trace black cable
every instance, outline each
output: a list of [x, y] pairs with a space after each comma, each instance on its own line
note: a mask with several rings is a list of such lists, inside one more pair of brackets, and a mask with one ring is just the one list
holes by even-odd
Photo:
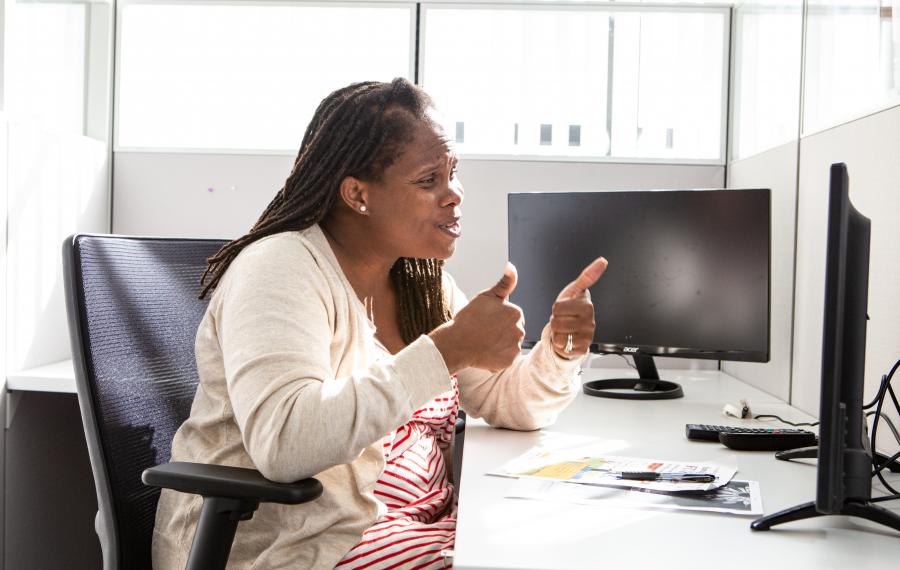
[[[890, 463], [899, 458], [900, 458], [900, 450], [893, 455], [886, 459], [885, 464], [885, 465]], [[881, 469], [882, 469], [886, 467], [882, 466]], [[891, 491], [894, 492], [898, 492], [896, 491]]]
[[[879, 400], [883, 397], [882, 390], [884, 390], [885, 385], [890, 383], [890, 379], [894, 373], [900, 365], [900, 359], [898, 359], [893, 366], [887, 375], [882, 376], [882, 382], [880, 386], [877, 394], [873, 400], [867, 404], [863, 406], [863, 410], [868, 409], [876, 405]], [[898, 405], [895, 397], [894, 399], [895, 405]]]
[[[876, 397], [869, 403], [863, 406], [863, 411], [876, 405], [876, 410], [866, 413], [865, 417], [875, 416], [872, 427], [870, 445], [873, 455], [873, 469], [872, 477], [877, 476], [884, 486], [892, 495], [872, 499], [873, 502], [890, 500], [900, 498], [900, 492], [895, 489], [887, 482], [882, 473], [890, 465], [900, 457], [900, 451], [879, 464], [875, 451], [875, 445], [879, 420], [886, 421], [895, 439], [900, 444], [900, 434], [889, 418], [881, 411], [886, 394], [890, 394], [892, 400], [898, 413], [900, 413], [900, 404], [891, 385], [893, 375], [900, 366], [900, 359], [898, 359], [889, 372], [883, 376]], [[808, 426], [813, 427], [819, 425], [819, 422], [791, 422], [773, 414], [760, 414], [753, 416], [753, 419], [772, 418], [789, 425], [796, 427]]]
[[619, 356], [623, 358], [628, 366], [635, 370], [637, 369], [636, 367], [631, 360], [627, 358], [624, 354], [617, 354], [617, 356]]
[[891, 500], [900, 499], [900, 494], [892, 494], [894, 495], [890, 495], [879, 497], [869, 499], [869, 502], [875, 503], [876, 502], [888, 501]]
[[592, 368], [592, 363], [594, 358], [601, 358], [607, 356], [617, 356], [623, 358], [623, 359], [629, 367], [636, 370], [636, 367], [631, 360], [626, 355], [618, 353], [609, 353], [607, 354], [591, 354], [587, 362], [584, 367], [587, 368]]
[[874, 475], [877, 475], [883, 486], [890, 492], [896, 495], [900, 495], [900, 493], [889, 484], [887, 482], [882, 474], [882, 472], [886, 467], [888, 465], [900, 458], [900, 450], [892, 456], [888, 458], [878, 467], [877, 462], [873, 460], [877, 468], [874, 472]]
[[[808, 426], [813, 427], [819, 424], [819, 422], [810, 422], [806, 423], [802, 422], [798, 423], [790, 422], [774, 414], [760, 414], [753, 416], [753, 419], [768, 418], [773, 418], [779, 421], [796, 427], [803, 426]], [[900, 432], [887, 415], [881, 412], [881, 420], [887, 423], [889, 428], [894, 436], [895, 440], [900, 444]], [[866, 417], [873, 416], [878, 412], [874, 411], [866, 413]]]
[[888, 392], [891, 396], [893, 402], [895, 406], [896, 411], [900, 414], [900, 403], [897, 398], [889, 381], [887, 386]]
[[[880, 414], [881, 421], [886, 422], [894, 437], [898, 444], [900, 444], [900, 433], [889, 417], [885, 413]], [[875, 415], [876, 411], [866, 412], [866, 417], [869, 417]]]
[[[876, 413], [873, 423], [870, 446], [873, 452], [876, 449], [876, 440], [878, 423], [882, 416], [882, 407], [884, 403], [884, 396], [886, 392], [890, 393], [896, 409], [900, 414], [900, 406], [891, 386], [892, 379], [894, 374], [900, 365], [900, 359], [898, 359], [887, 375], [883, 376], [876, 400]], [[889, 492], [893, 494], [900, 494], [900, 493], [887, 482], [882, 473], [885, 468], [900, 456], [900, 451], [880, 464], [876, 459], [876, 455], [873, 453], [873, 465], [875, 469], [874, 473]]]
[[[875, 463], [877, 470], [872, 474], [880, 474], [880, 471], [886, 469], [888, 465], [899, 458], [900, 458], [900, 450], [893, 455], [887, 458], [880, 466]], [[891, 492], [898, 493], [898, 491], [893, 490], [888, 485], [888, 488]], [[887, 483], [882, 479], [883, 484], [887, 485]]]
[[[871, 436], [871, 449], [874, 451], [876, 447], [877, 437], [877, 430], [878, 424], [883, 415], [881, 410], [883, 405], [885, 392], [889, 389], [893, 397], [893, 391], [890, 385], [893, 375], [897, 368], [897, 364], [895, 364], [887, 375], [883, 377], [879, 392]], [[892, 493], [897, 494], [898, 492], [890, 486], [884, 478], [882, 472], [886, 466], [895, 460], [900, 454], [900, 452], [879, 465], [873, 453], [873, 465], [875, 468], [875, 474], [886, 488]], [[897, 405], [896, 398], [893, 398], [895, 405]], [[899, 413], [900, 411], [900, 406], [896, 406]]]
[[814, 422], [801, 422], [797, 423], [788, 421], [776, 415], [772, 414], [761, 414], [753, 416], [753, 419], [769, 418], [773, 418], [779, 421], [784, 423], [795, 427], [808, 426], [812, 427], [817, 425], [820, 423], [818, 421]]
[[[768, 418], [772, 418], [795, 427], [806, 426], [814, 427], [814, 426], [819, 425], [819, 422], [804, 422], [796, 423], [788, 421], [774, 414], [761, 414], [753, 416], [753, 419]], [[892, 422], [889, 417], [882, 413], [881, 416], [881, 420], [887, 423], [894, 436], [898, 443], [900, 443], [900, 432]], [[866, 417], [873, 416], [878, 412], [874, 411], [866, 413]]]

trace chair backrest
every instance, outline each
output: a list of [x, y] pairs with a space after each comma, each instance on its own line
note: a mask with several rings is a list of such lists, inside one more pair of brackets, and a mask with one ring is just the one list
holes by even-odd
[[198, 299], [200, 278], [206, 266], [206, 259], [220, 249], [226, 240], [147, 238], [107, 235], [74, 235], [64, 242], [63, 255], [67, 310], [78, 396], [99, 503], [98, 529], [106, 568], [150, 569], [150, 548], [159, 490], [141, 484], [142, 470], [170, 461], [172, 436], [188, 416], [198, 381], [194, 348], [196, 332], [208, 303]]

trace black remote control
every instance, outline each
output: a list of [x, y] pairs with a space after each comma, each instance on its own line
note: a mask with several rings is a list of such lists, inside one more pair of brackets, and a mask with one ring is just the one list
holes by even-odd
[[[817, 437], [812, 432], [800, 433], [788, 433], [776, 430], [771, 433], [740, 433], [726, 431], [719, 434], [719, 440], [722, 444], [731, 449], [749, 451], [779, 451], [817, 445]], [[791, 430], [795, 432], [804, 430]]]
[[[811, 432], [802, 429], [772, 428], [748, 428], [718, 425], [698, 424], [686, 424], [686, 437], [692, 440], [715, 441], [720, 441], [719, 435], [726, 432], [730, 433], [747, 434], [790, 434], [811, 435], [815, 441], [815, 435]], [[808, 445], [815, 445], [814, 441]]]

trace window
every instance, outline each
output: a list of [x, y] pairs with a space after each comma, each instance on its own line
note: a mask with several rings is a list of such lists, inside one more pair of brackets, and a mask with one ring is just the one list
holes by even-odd
[[320, 101], [335, 89], [357, 81], [374, 80], [388, 81], [399, 76], [411, 78], [415, 10], [413, 4], [334, 6], [291, 4], [147, 4], [127, 2], [122, 10], [119, 31], [117, 148], [121, 149], [139, 148], [226, 150], [245, 149], [296, 152], [307, 124]]
[[621, 157], [720, 161], [724, 158], [723, 153], [727, 66], [728, 10], [723, 8], [680, 10], [658, 8], [616, 13], [614, 19], [615, 54], [613, 71], [612, 134], [612, 156]]
[[[483, 8], [473, 9], [431, 7], [424, 9], [420, 81], [436, 102], [449, 126], [462, 121], [466, 126], [466, 140], [456, 146], [460, 153], [475, 154], [562, 155], [577, 150], [579, 155], [605, 156], [608, 152], [609, 138], [606, 126], [607, 103], [608, 17], [606, 12], [517, 8]], [[567, 138], [553, 133], [567, 133], [570, 124], [582, 124], [580, 147], [570, 147]]]
[[465, 141], [457, 145], [460, 153], [472, 156], [520, 155], [536, 157], [656, 159], [722, 161], [728, 9], [719, 7], [636, 7], [556, 5], [490, 5], [466, 6], [427, 4], [423, 6], [420, 80], [445, 116], [448, 133], [459, 122], [466, 123]]
[[745, 158], [797, 138], [799, 125], [802, 15], [803, 1], [799, 0], [775, 4], [758, 0], [746, 3], [736, 9], [736, 45], [734, 80], [734, 118], [733, 159]]
[[900, 5], [900, 0], [808, 0], [803, 129], [804, 134], [813, 133], [895, 104], [900, 104]]
[[84, 129], [87, 6], [83, 4], [50, 4], [18, 2], [7, 6], [11, 8], [10, 21], [15, 24], [8, 27], [10, 34], [10, 67], [6, 85], [7, 94], [6, 109], [10, 117], [26, 121], [45, 131], [62, 132], [81, 135]]

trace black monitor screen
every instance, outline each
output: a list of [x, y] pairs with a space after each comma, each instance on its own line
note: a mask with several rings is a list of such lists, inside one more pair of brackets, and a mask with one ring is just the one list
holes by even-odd
[[537, 342], [559, 292], [599, 255], [610, 261], [606, 273], [591, 290], [597, 325], [592, 350], [599, 352], [640, 352], [646, 354], [768, 362], [769, 346], [770, 248], [770, 190], [692, 190], [509, 194], [509, 257], [519, 270], [518, 286], [509, 299], [523, 309], [526, 321], [525, 347]]

